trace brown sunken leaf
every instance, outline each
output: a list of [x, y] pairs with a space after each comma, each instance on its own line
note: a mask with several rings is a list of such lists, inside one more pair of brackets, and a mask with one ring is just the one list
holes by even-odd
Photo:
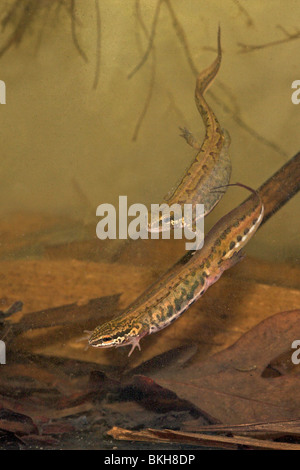
[[21, 448], [22, 444], [23, 443], [21, 438], [17, 437], [14, 433], [8, 431], [4, 431], [0, 429], [0, 449], [4, 448], [7, 450], [18, 450]]
[[141, 375], [148, 376], [155, 371], [159, 370], [163, 367], [167, 367], [169, 370], [173, 369], [177, 369], [194, 357], [197, 352], [198, 348], [196, 344], [190, 344], [171, 349], [159, 354], [144, 362], [134, 368], [129, 363], [127, 370], [123, 373], [129, 376], [136, 375]]
[[40, 367], [33, 363], [21, 364], [14, 363], [16, 364], [7, 364], [3, 371], [1, 369], [0, 382], [0, 393], [4, 393], [21, 397], [22, 396], [27, 396], [33, 393], [37, 390], [40, 392], [44, 391], [48, 392], [57, 390], [67, 394], [73, 392], [72, 382], [63, 374], [61, 370], [53, 371]]
[[74, 426], [69, 423], [60, 422], [56, 423], [53, 423], [45, 425], [42, 428], [42, 435], [55, 435], [70, 434], [70, 433], [75, 431], [76, 430]]
[[277, 377], [282, 375], [296, 373], [294, 374], [299, 374], [299, 365], [292, 361], [291, 349], [289, 349], [273, 359], [266, 367], [262, 374], [263, 377]]
[[37, 428], [30, 417], [13, 411], [9, 409], [2, 408], [0, 411], [0, 429], [6, 431], [14, 433], [20, 436], [27, 434], [35, 433], [37, 432]]
[[23, 443], [29, 446], [39, 446], [43, 445], [50, 446], [54, 445], [58, 446], [59, 444], [59, 440], [47, 435], [46, 436], [42, 435], [32, 434], [33, 435], [22, 436], [22, 439]]
[[[232, 346], [216, 354], [200, 365], [193, 365], [174, 371], [162, 370], [150, 375], [158, 384], [173, 391], [181, 398], [189, 401], [224, 424], [237, 424], [299, 418], [300, 412], [300, 364], [299, 372], [270, 378], [266, 378], [262, 375], [269, 363], [290, 348], [293, 341], [300, 338], [300, 309], [277, 314], [265, 320], [244, 335]], [[290, 349], [292, 355], [294, 350]]]
[[[204, 425], [220, 423], [219, 421], [196, 407], [188, 401], [178, 397], [174, 392], [157, 384], [155, 381], [148, 377], [139, 375], [128, 378], [123, 378], [119, 381], [107, 377], [98, 371], [91, 374], [92, 379], [89, 383], [89, 388], [97, 393], [97, 400], [104, 396], [103, 391], [109, 399], [109, 402], [122, 407], [120, 412], [123, 416], [127, 403], [131, 403], [131, 405], [135, 402], [140, 408], [156, 415], [156, 416], [169, 414], [173, 416], [185, 412], [187, 416], [192, 416]], [[134, 415], [131, 419], [135, 420]]]
[[91, 299], [84, 305], [79, 305], [75, 303], [68, 305], [46, 309], [36, 312], [26, 314], [18, 323], [13, 325], [14, 331], [14, 336], [28, 330], [53, 327], [64, 326], [67, 330], [65, 330], [65, 334], [71, 332], [80, 333], [85, 328], [94, 326], [96, 321], [108, 319], [117, 308], [120, 296], [119, 294], [110, 296], [106, 296], [99, 298]]
[[166, 413], [174, 411], [188, 411], [192, 414], [199, 417], [204, 424], [214, 424], [219, 422], [208, 414], [197, 408], [190, 402], [179, 397], [172, 391], [157, 384], [155, 381], [148, 377], [142, 376], [134, 376], [128, 384], [123, 386], [118, 397], [121, 401], [126, 400], [134, 400], [141, 404], [146, 409], [160, 413]]
[[[41, 355], [23, 355], [17, 352], [13, 358], [15, 362], [6, 364], [1, 371], [0, 380], [0, 428], [4, 429], [15, 430], [16, 422], [19, 430], [20, 416], [29, 416], [36, 422], [47, 422], [52, 419], [58, 419], [82, 413], [86, 413], [94, 409], [92, 403], [94, 399], [100, 400], [112, 387], [111, 381], [106, 376], [104, 372], [95, 371], [96, 364], [57, 357], [45, 357]], [[17, 412], [16, 418], [13, 421], [11, 413], [9, 423], [1, 421], [1, 412], [3, 415], [5, 408]], [[93, 383], [90, 379], [91, 375], [97, 375], [98, 379], [97, 383]], [[35, 434], [35, 430], [29, 429], [29, 434]], [[102, 378], [102, 382], [99, 381], [99, 374]]]

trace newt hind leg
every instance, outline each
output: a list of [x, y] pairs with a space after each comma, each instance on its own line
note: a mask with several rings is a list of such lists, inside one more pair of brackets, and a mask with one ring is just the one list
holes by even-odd
[[182, 133], [182, 134], [179, 135], [184, 138], [189, 145], [196, 150], [200, 150], [201, 146], [201, 144], [193, 135], [188, 129], [184, 127], [184, 128], [179, 127], [179, 128]]

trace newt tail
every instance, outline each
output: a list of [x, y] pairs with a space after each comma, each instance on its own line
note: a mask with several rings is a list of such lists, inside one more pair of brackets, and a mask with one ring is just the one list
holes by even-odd
[[[165, 197], [163, 202], [169, 205], [179, 204], [182, 208], [184, 204], [192, 204], [193, 208], [198, 204], [204, 204], [204, 216], [211, 212], [223, 195], [219, 193], [212, 193], [211, 189], [217, 186], [229, 184], [231, 172], [231, 162], [229, 154], [230, 137], [227, 131], [222, 128], [216, 116], [204, 97], [205, 93], [212, 84], [220, 68], [222, 57], [220, 27], [218, 33], [218, 49], [217, 56], [211, 65], [199, 74], [196, 80], [195, 97], [196, 106], [200, 114], [205, 126], [205, 136], [201, 146], [187, 129], [181, 129], [182, 135], [189, 145], [198, 150], [198, 152], [192, 163], [185, 173], [183, 177], [174, 190], [169, 193]], [[184, 219], [176, 214], [172, 217], [168, 214], [162, 214], [158, 218], [154, 218], [148, 226], [149, 232], [159, 232], [171, 228], [181, 227], [184, 226]]]

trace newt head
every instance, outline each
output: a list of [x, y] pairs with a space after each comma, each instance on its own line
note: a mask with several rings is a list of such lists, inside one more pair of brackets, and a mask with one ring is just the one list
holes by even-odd
[[88, 344], [93, 347], [102, 348], [107, 348], [127, 346], [133, 346], [128, 356], [130, 356], [133, 351], [137, 346], [140, 350], [139, 340], [148, 333], [138, 334], [137, 328], [126, 328], [125, 324], [123, 325], [118, 322], [111, 321], [99, 326], [93, 331], [88, 339]]
[[147, 228], [148, 232], [154, 233], [158, 233], [181, 228], [185, 226], [184, 218], [180, 210], [180, 214], [166, 213], [158, 214], [160, 215], [151, 216], [151, 222], [149, 222]]
[[96, 327], [94, 331], [93, 331], [88, 339], [89, 346], [105, 348], [121, 346], [125, 340], [125, 336], [121, 334], [120, 329], [115, 329], [112, 322], [107, 322], [100, 326]]

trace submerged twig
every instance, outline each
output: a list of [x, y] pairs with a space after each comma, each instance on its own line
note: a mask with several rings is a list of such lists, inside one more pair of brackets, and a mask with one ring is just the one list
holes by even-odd
[[232, 0], [238, 8], [240, 11], [245, 17], [247, 21], [247, 26], [253, 26], [254, 24], [254, 22], [247, 10], [245, 9], [243, 5], [240, 4], [239, 0]]
[[71, 2], [70, 6], [71, 18], [71, 25], [72, 37], [74, 45], [78, 52], [85, 62], [88, 62], [87, 56], [81, 47], [78, 41], [76, 30], [76, 21], [75, 4], [75, 0], [70, 0]]
[[150, 34], [147, 48], [141, 60], [136, 66], [129, 74], [128, 77], [129, 79], [133, 77], [136, 72], [142, 67], [147, 60], [153, 46], [155, 34], [159, 16], [160, 10], [161, 5], [163, 0], [158, 0], [156, 6]]
[[15, 0], [11, 8], [2, 19], [1, 22], [2, 30], [4, 30], [8, 23], [12, 21], [18, 7], [21, 3], [21, 0]]
[[3, 335], [0, 339], [2, 341], [4, 341], [11, 331], [12, 330], [12, 326], [8, 326], [8, 327]]
[[17, 0], [12, 7], [6, 16], [2, 19], [1, 24], [4, 29], [9, 23], [13, 21], [18, 14], [19, 8], [22, 9], [21, 13], [14, 30], [4, 45], [0, 49], [0, 57], [11, 48], [14, 44], [17, 45], [21, 42], [25, 33], [29, 26], [32, 22], [35, 16], [36, 12], [39, 7], [39, 4], [37, 0], [27, 0], [22, 2], [19, 0]]
[[211, 98], [222, 108], [224, 112], [231, 115], [235, 122], [250, 135], [258, 141], [264, 145], [269, 147], [283, 157], [287, 157], [287, 154], [279, 145], [260, 134], [254, 129], [250, 126], [238, 115], [232, 112], [232, 110], [224, 101], [220, 100], [217, 96], [212, 90], [208, 90], [207, 94], [210, 94]]
[[199, 73], [199, 71], [195, 64], [191, 54], [189, 45], [187, 41], [185, 32], [179, 21], [171, 3], [170, 0], [163, 0], [166, 5], [170, 13], [174, 28], [180, 42], [184, 49], [185, 54], [191, 69], [194, 75], [197, 76]]
[[[82, 25], [76, 14], [76, 0], [16, 0], [5, 13], [0, 21], [3, 31], [9, 24], [13, 24], [13, 30], [4, 44], [0, 49], [0, 57], [14, 45], [18, 45], [22, 40], [25, 34], [29, 29], [30, 25], [34, 22], [40, 11], [45, 11], [41, 19], [42, 24], [39, 29], [36, 48], [37, 51], [40, 46], [47, 22], [49, 22], [50, 10], [55, 9], [54, 16], [57, 20], [59, 11], [63, 7], [71, 20], [71, 30], [72, 40], [75, 47], [81, 58], [87, 63], [88, 59], [86, 54], [79, 42], [76, 27], [77, 24]], [[101, 47], [101, 21], [99, 0], [95, 0], [96, 22], [96, 61], [95, 74], [93, 88], [96, 89], [99, 81], [100, 69]]]
[[165, 114], [167, 114], [171, 108], [175, 112], [178, 117], [179, 121], [182, 123], [182, 127], [188, 127], [184, 114], [181, 109], [177, 106], [176, 101], [173, 95], [170, 91], [167, 91], [167, 93], [169, 100], [169, 105], [166, 109]]
[[288, 33], [281, 25], [277, 25], [277, 28], [281, 29], [286, 36], [285, 38], [276, 40], [275, 41], [271, 41], [267, 43], [256, 45], [251, 45], [238, 42], [238, 46], [241, 48], [240, 53], [244, 53], [251, 52], [255, 50], [264, 49], [268, 47], [270, 47], [283, 44], [284, 43], [289, 42], [293, 40], [300, 39], [300, 31], [295, 32], [297, 33], [292, 34]]
[[101, 54], [101, 18], [99, 0], [95, 0], [96, 21], [97, 34], [96, 49], [96, 64], [94, 81], [93, 88], [96, 89], [98, 85], [100, 72]]
[[[87, 62], [87, 58], [78, 41], [76, 30], [76, 23], [78, 23], [75, 13], [75, 0], [16, 0], [9, 8], [7, 12], [1, 19], [1, 25], [3, 30], [9, 25], [13, 25], [13, 30], [4, 44], [0, 49], [0, 58], [14, 45], [18, 46], [23, 39], [25, 34], [29, 31], [30, 27], [34, 22], [38, 16], [38, 12], [45, 11], [45, 19], [48, 20], [50, 11], [56, 4], [56, 18], [59, 10], [62, 6], [64, 7], [71, 19], [71, 28], [73, 43], [82, 58]], [[38, 46], [40, 44], [45, 23], [38, 35]]]
[[[146, 98], [142, 111], [137, 121], [133, 135], [132, 140], [136, 142], [140, 128], [148, 110], [150, 102], [152, 97], [155, 79], [156, 69], [156, 63], [155, 48], [152, 43], [152, 69], [148, 92]], [[140, 0], [136, 0], [135, 4], [136, 14], [137, 20], [141, 27], [146, 37], [149, 39], [150, 36], [148, 31], [143, 20], [140, 9]]]
[[0, 310], [0, 320], [1, 320], [5, 319], [18, 312], [22, 310], [23, 306], [23, 302], [19, 301], [15, 301], [7, 310], [4, 311]]
[[284, 165], [261, 186], [258, 190], [258, 192], [264, 203], [264, 217], [261, 226], [294, 196], [300, 189], [300, 151]]
[[[229, 86], [219, 79], [218, 80], [216, 84], [222, 91], [226, 93], [232, 107], [231, 112], [235, 115], [240, 115], [240, 107], [237, 101], [236, 96], [232, 91]], [[222, 104], [223, 106], [223, 102], [222, 100]]]
[[[36, 43], [35, 51], [37, 53], [41, 45], [45, 30], [45, 27], [47, 23], [49, 15], [49, 11], [47, 10], [45, 10], [44, 15], [42, 22], [42, 24], [39, 31]], [[60, 1], [58, 4], [59, 8], [61, 5]], [[50, 7], [51, 8], [52, 4]]]

